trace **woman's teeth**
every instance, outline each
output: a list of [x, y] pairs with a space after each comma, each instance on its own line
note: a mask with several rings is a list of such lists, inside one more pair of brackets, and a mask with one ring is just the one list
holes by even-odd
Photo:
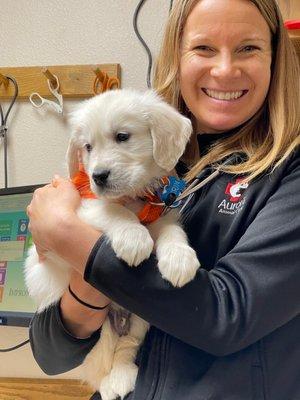
[[227, 92], [220, 92], [212, 90], [207, 89], [203, 89], [203, 91], [210, 97], [219, 100], [235, 100], [239, 98], [243, 95], [245, 91]]

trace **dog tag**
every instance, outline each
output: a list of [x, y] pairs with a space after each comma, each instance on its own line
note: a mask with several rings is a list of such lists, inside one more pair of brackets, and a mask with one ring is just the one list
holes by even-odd
[[178, 197], [184, 190], [186, 186], [186, 182], [185, 181], [174, 176], [169, 176], [168, 179], [168, 183], [164, 186], [162, 191], [159, 195], [161, 201], [166, 204], [166, 206], [173, 208], [175, 208], [179, 206], [181, 202], [182, 201], [179, 201], [175, 202]]
[[122, 309], [111, 309], [108, 314], [109, 320], [112, 327], [120, 337], [128, 334], [130, 329], [130, 318], [131, 314], [129, 311]]

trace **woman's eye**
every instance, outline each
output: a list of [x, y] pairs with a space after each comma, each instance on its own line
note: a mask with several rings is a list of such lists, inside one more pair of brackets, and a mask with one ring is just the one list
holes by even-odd
[[209, 47], [204, 45], [201, 45], [196, 47], [195, 46], [195, 50], [202, 51], [209, 51], [213, 50]]
[[119, 142], [123, 142], [128, 140], [130, 136], [131, 135], [127, 132], [118, 132], [116, 135], [116, 141]]
[[245, 53], [249, 53], [259, 49], [258, 47], [249, 45], [250, 46], [246, 46], [241, 49], [241, 51]]
[[88, 144], [84, 144], [86, 145], [84, 146], [87, 151], [87, 152], [91, 152], [92, 148], [91, 144], [87, 143]]

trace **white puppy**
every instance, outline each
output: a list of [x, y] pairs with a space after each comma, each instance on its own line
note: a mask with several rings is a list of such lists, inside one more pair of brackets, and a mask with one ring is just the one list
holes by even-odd
[[[96, 194], [97, 199], [83, 199], [78, 214], [87, 223], [104, 232], [117, 256], [127, 262], [128, 266], [136, 266], [149, 257], [154, 247], [158, 261], [158, 267], [163, 277], [174, 285], [180, 287], [193, 279], [199, 266], [199, 262], [193, 249], [189, 247], [186, 235], [178, 222], [177, 212], [173, 210], [156, 221], [146, 226], [141, 224], [136, 214], [143, 205], [142, 198], [147, 190], [155, 191], [159, 185], [159, 179], [172, 171], [183, 153], [192, 131], [190, 121], [164, 102], [152, 91], [141, 93], [131, 90], [116, 90], [105, 93], [83, 102], [71, 116], [73, 129], [67, 156], [71, 178], [78, 172], [78, 153], [88, 174], [91, 190]], [[102, 326], [101, 337], [83, 363], [84, 379], [96, 390], [100, 392], [103, 400], [113, 400], [119, 396], [122, 398], [134, 389], [137, 373], [135, 357], [147, 331], [149, 324], [132, 313], [127, 322], [129, 327], [127, 334], [119, 336], [111, 320], [123, 309], [115, 303], [111, 305], [110, 316]], [[46, 262], [39, 263], [34, 245], [29, 251], [25, 267], [25, 276], [30, 295], [36, 300], [39, 312], [58, 301], [68, 287], [70, 276], [70, 266], [56, 255], [48, 253]], [[121, 205], [120, 198], [125, 199]]]

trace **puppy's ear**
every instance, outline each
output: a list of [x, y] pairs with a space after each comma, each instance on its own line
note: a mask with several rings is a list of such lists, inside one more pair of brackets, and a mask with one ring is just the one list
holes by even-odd
[[73, 111], [69, 114], [68, 118], [68, 122], [70, 126], [71, 130], [71, 135], [68, 146], [66, 155], [66, 159], [68, 168], [69, 176], [71, 178], [78, 172], [79, 168], [80, 157], [81, 147], [81, 141], [83, 125], [83, 120], [84, 110], [81, 103], [80, 105], [73, 109]]
[[78, 172], [79, 168], [79, 147], [77, 143], [77, 141], [75, 137], [71, 137], [70, 141], [69, 142], [66, 155], [66, 159], [68, 168], [69, 177], [72, 178]]
[[185, 148], [192, 133], [192, 125], [189, 119], [181, 115], [179, 112], [169, 105], [161, 100], [158, 100], [153, 106], [149, 117], [151, 126], [151, 132], [153, 143], [153, 156], [156, 163], [162, 168], [170, 172], [176, 165], [179, 159], [184, 152]]

